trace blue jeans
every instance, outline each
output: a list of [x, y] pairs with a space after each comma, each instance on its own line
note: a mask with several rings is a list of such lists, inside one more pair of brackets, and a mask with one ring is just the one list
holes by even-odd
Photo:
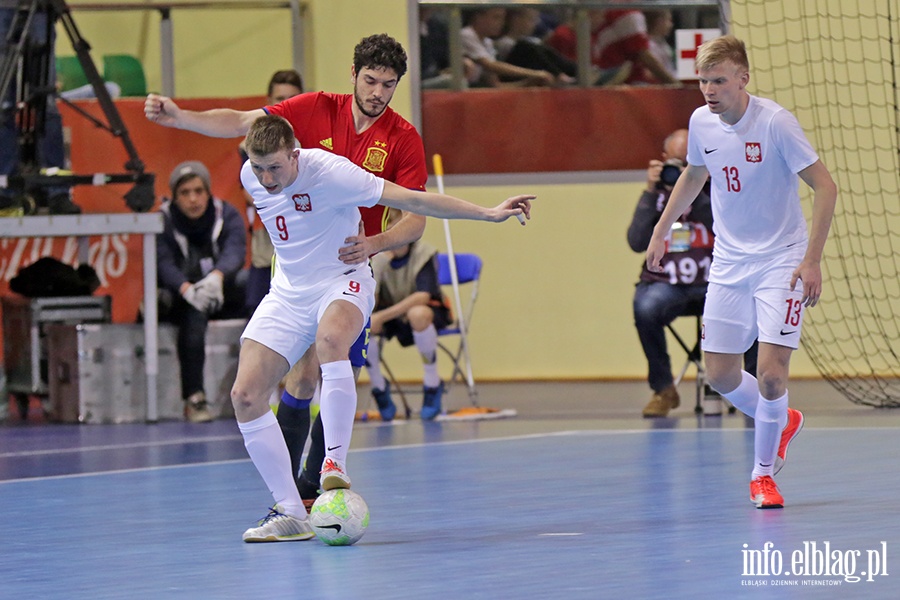
[[248, 313], [252, 315], [253, 312], [268, 292], [271, 284], [271, 267], [258, 267], [250, 266], [248, 270], [248, 276], [246, 294], [246, 306]]
[[[674, 383], [667, 346], [665, 327], [679, 316], [702, 314], [706, 291], [706, 285], [681, 286], [660, 282], [639, 282], [636, 287], [633, 303], [634, 319], [643, 350], [648, 361], [648, 382], [654, 392], [658, 393]], [[744, 368], [749, 374], [756, 376], [758, 348], [758, 340], [744, 353]]]
[[[37, 145], [37, 162], [40, 167], [64, 167], [65, 157], [61, 116], [57, 107], [55, 97], [51, 95], [46, 98], [47, 103], [45, 129]], [[13, 107], [15, 103], [15, 78], [13, 78], [5, 97], [0, 100], [3, 110], [0, 125], [0, 175], [10, 175], [16, 173], [19, 165], [19, 155], [18, 136]], [[28, 35], [30, 46], [47, 44], [47, 14], [39, 11], [34, 16]], [[5, 55], [6, 49], [6, 41], [16, 10], [8, 8], [0, 8], [0, 56]], [[49, 44], [49, 67], [48, 80], [52, 85], [56, 82], [55, 54], [55, 31], [51, 26]], [[64, 186], [48, 187], [46, 193], [48, 197], [60, 194], [68, 193], [68, 187]], [[0, 195], [8, 197], [14, 195], [8, 190], [0, 189]]]
[[701, 315], [707, 286], [703, 285], [686, 286], [669, 284], [662, 282], [639, 282], [636, 287], [633, 302], [634, 321], [643, 350], [648, 362], [648, 383], [657, 394], [674, 383], [667, 346], [665, 327], [677, 317], [688, 314]]

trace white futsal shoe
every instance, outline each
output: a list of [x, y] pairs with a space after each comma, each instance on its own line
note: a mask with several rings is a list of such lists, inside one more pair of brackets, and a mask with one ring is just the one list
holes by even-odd
[[327, 491], [334, 489], [349, 489], [351, 485], [350, 477], [346, 474], [345, 467], [337, 461], [330, 458], [326, 458], [323, 463], [320, 483], [322, 490]]
[[270, 510], [267, 516], [258, 522], [257, 526], [246, 530], [243, 535], [243, 542], [267, 542], [300, 541], [311, 539], [315, 534], [307, 518], [301, 519], [285, 514], [279, 506], [275, 505]]

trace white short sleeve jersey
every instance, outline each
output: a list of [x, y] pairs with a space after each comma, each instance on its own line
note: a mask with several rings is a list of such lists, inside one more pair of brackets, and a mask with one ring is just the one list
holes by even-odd
[[750, 96], [748, 109], [739, 122], [732, 126], [724, 122], [704, 105], [693, 112], [689, 127], [688, 163], [707, 167], [711, 180], [715, 238], [714, 259], [737, 261], [746, 258], [760, 258], [776, 254], [789, 246], [808, 241], [807, 229], [798, 194], [798, 173], [819, 160], [795, 117], [790, 112], [771, 100]]
[[303, 297], [319, 291], [334, 277], [341, 276], [351, 267], [338, 260], [338, 250], [345, 245], [345, 239], [359, 234], [360, 213], [357, 206], [375, 206], [383, 193], [384, 181], [354, 164], [346, 158], [319, 149], [300, 149], [299, 170], [296, 180], [280, 193], [271, 194], [264, 189], [251, 169], [249, 161], [245, 162], [241, 171], [241, 180], [245, 190], [252, 195], [257, 212], [274, 245], [276, 257], [276, 270], [272, 280], [272, 289], [289, 298]]

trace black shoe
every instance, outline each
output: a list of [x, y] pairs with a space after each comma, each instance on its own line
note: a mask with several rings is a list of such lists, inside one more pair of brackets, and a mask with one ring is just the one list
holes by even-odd
[[319, 485], [318, 481], [314, 483], [309, 481], [304, 472], [302, 472], [295, 480], [297, 488], [302, 500], [307, 513], [309, 513], [313, 505], [320, 495]]
[[80, 207], [73, 203], [68, 193], [64, 194], [57, 194], [48, 198], [47, 204], [49, 214], [54, 215], [60, 215], [79, 214], [83, 211]]
[[296, 481], [297, 489], [302, 499], [314, 499], [318, 497], [320, 487], [318, 481], [311, 481], [307, 476], [305, 471], [302, 471], [295, 481]]

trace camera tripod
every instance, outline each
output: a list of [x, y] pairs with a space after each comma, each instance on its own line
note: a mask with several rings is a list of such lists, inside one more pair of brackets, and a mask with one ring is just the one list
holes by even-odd
[[[153, 207], [155, 174], [147, 173], [117, 109], [90, 55], [90, 46], [81, 35], [64, 0], [20, 0], [12, 20], [0, 61], [0, 118], [7, 119], [11, 110], [15, 119], [19, 162], [18, 170], [4, 179], [0, 175], [0, 187], [6, 187], [23, 196], [37, 190], [61, 186], [131, 183], [135, 185], [124, 196], [127, 206], [135, 212], [144, 212]], [[51, 174], [41, 171], [38, 146], [46, 130], [47, 101], [57, 97], [56, 82], [50, 79], [54, 57], [53, 36], [57, 20], [62, 24], [108, 123], [104, 124], [79, 107], [59, 98], [81, 115], [120, 140], [129, 158], [123, 167], [127, 173], [98, 175], [94, 174]], [[43, 40], [36, 39], [33, 26], [42, 14], [46, 16], [46, 31]], [[14, 94], [9, 93], [14, 85]]]

